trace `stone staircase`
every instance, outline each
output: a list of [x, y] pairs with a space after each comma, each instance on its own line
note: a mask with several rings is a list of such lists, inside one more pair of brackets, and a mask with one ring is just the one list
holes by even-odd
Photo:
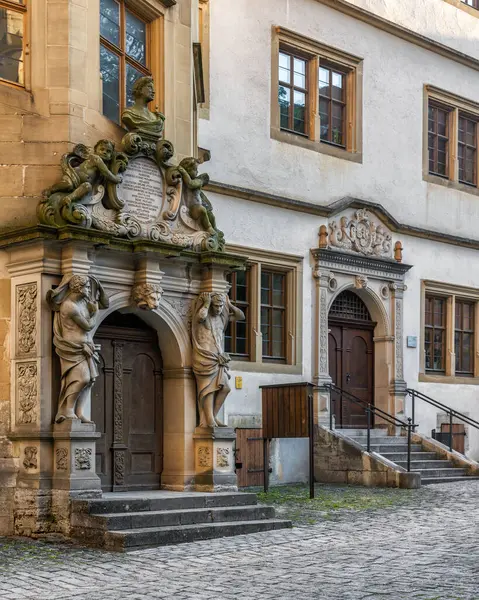
[[275, 511], [273, 507], [257, 504], [257, 495], [250, 493], [202, 493], [188, 492], [184, 493], [160, 491], [108, 493], [104, 494], [102, 498], [76, 500], [72, 501], [71, 533], [73, 537], [89, 545], [115, 551], [137, 550], [142, 548], [273, 530], [291, 527], [291, 522], [275, 518]]
[[[468, 480], [478, 480], [479, 478], [467, 475], [466, 469], [455, 466], [451, 461], [442, 459], [438, 454], [423, 449], [422, 445], [413, 443], [411, 447], [411, 471], [420, 473], [422, 485], [428, 484], [450, 482]], [[389, 436], [384, 429], [373, 429], [371, 433], [371, 450], [397, 465], [407, 469], [407, 438], [403, 436]], [[341, 429], [340, 432], [364, 447], [367, 447], [367, 431], [363, 429]]]

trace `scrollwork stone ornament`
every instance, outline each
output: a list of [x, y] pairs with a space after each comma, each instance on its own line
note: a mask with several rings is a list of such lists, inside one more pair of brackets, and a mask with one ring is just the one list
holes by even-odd
[[55, 453], [56, 457], [56, 466], [57, 470], [67, 470], [68, 468], [68, 449], [66, 448], [57, 448]]
[[359, 253], [368, 256], [377, 256], [392, 257], [392, 240], [391, 235], [382, 224], [378, 224], [373, 221], [370, 212], [366, 209], [359, 209], [354, 214], [352, 219], [345, 216], [341, 217], [339, 221], [339, 226], [335, 221], [331, 221], [329, 225], [330, 232], [329, 237], [329, 242], [330, 246]]
[[132, 87], [136, 104], [122, 112], [122, 121], [128, 132], [122, 139], [120, 151], [110, 140], [100, 140], [92, 149], [80, 143], [62, 158], [63, 179], [44, 192], [37, 211], [40, 223], [60, 227], [71, 224], [86, 228], [97, 229], [118, 237], [133, 239], [142, 239], [171, 244], [196, 251], [224, 251], [224, 234], [217, 227], [211, 204], [202, 190], [209, 180], [208, 175], [198, 173], [199, 161], [193, 157], [186, 157], [178, 164], [170, 163], [175, 151], [171, 142], [163, 139], [164, 115], [149, 109], [148, 104], [155, 95], [152, 77], [140, 77]]
[[55, 290], [50, 290], [47, 294], [47, 301], [54, 312], [54, 345], [61, 364], [61, 387], [55, 422], [60, 423], [67, 419], [79, 419], [84, 423], [92, 422], [84, 415], [84, 408], [88, 393], [99, 374], [98, 368], [99, 362], [98, 348], [93, 342], [92, 332], [96, 326], [99, 310], [108, 307], [109, 301], [101, 284], [96, 278], [90, 276], [68, 275]]
[[115, 451], [115, 468], [114, 466], [115, 474], [115, 485], [123, 485], [125, 476], [125, 455], [124, 451]]
[[229, 298], [224, 294], [204, 292], [198, 297], [193, 315], [192, 330], [193, 360], [193, 371], [195, 375], [197, 384], [197, 398], [200, 417], [200, 428], [227, 427], [218, 418], [218, 414], [230, 391], [229, 382], [229, 367], [230, 357], [224, 350], [224, 334], [229, 322], [246, 319], [244, 313], [230, 302]]
[[24, 456], [23, 465], [26, 470], [34, 469], [38, 469], [38, 461], [37, 456], [38, 452], [38, 448], [34, 446], [28, 446], [24, 448]]
[[91, 448], [75, 448], [75, 466], [76, 470], [91, 470], [91, 462], [92, 452]]
[[25, 356], [34, 354], [36, 347], [37, 295], [37, 283], [29, 283], [20, 285], [16, 287], [18, 314], [17, 344], [18, 354]]
[[17, 369], [16, 384], [18, 403], [18, 422], [21, 424], [27, 424], [36, 423], [37, 419], [36, 410], [38, 399], [37, 368], [37, 363], [29, 362], [31, 363], [17, 363]]
[[211, 449], [207, 446], [200, 446], [198, 449], [198, 463], [200, 467], [206, 467], [204, 468], [210, 467], [212, 466], [211, 451]]
[[217, 458], [216, 456], [217, 466], [220, 468], [224, 468], [229, 466], [230, 452], [229, 448], [217, 448]]
[[155, 310], [159, 308], [160, 303], [163, 293], [163, 289], [157, 284], [141, 283], [133, 286], [131, 298], [134, 305], [138, 308], [144, 310]]

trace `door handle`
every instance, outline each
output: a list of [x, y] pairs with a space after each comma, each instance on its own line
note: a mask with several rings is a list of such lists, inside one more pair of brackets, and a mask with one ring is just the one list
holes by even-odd
[[346, 376], [346, 383], [350, 383], [351, 379], [351, 377], [349, 373], [347, 373]]

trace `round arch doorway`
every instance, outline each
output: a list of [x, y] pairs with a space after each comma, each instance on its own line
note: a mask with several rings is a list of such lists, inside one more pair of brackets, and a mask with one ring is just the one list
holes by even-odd
[[[331, 306], [328, 318], [329, 373], [335, 385], [364, 403], [374, 404], [374, 328], [376, 324], [372, 319], [368, 309], [360, 297], [351, 290], [345, 290], [338, 295]], [[367, 413], [360, 404], [348, 400], [340, 394], [334, 393], [334, 412], [336, 427], [343, 428], [367, 428]]]
[[92, 419], [101, 435], [96, 444], [96, 472], [100, 478], [103, 491], [151, 490], [160, 488], [160, 480], [163, 467], [163, 405], [162, 358], [157, 339], [157, 332], [134, 314], [113, 312], [101, 323], [94, 337], [95, 344], [100, 344], [100, 374], [92, 389], [92, 402], [91, 407]]

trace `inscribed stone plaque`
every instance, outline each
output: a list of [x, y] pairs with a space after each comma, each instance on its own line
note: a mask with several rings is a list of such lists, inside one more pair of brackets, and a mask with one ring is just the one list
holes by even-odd
[[146, 224], [155, 222], [159, 215], [162, 204], [163, 188], [162, 176], [158, 168], [153, 161], [145, 158], [138, 158], [130, 161], [127, 169], [123, 175], [123, 180], [118, 189], [119, 195], [126, 203], [125, 210], [130, 213], [139, 221]]

